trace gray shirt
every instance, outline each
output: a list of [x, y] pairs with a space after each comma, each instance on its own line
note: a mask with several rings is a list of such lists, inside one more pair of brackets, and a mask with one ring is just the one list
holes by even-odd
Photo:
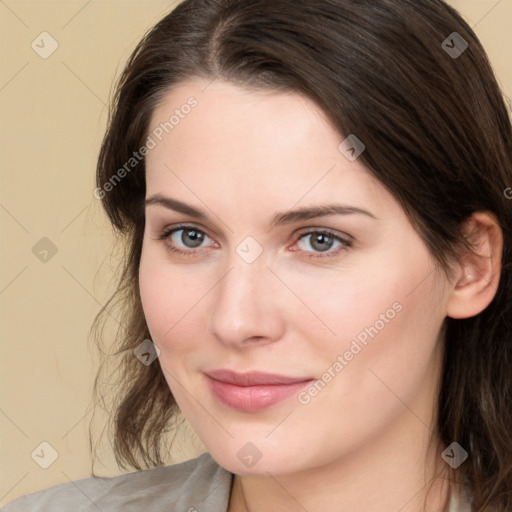
[[[91, 477], [69, 482], [65, 482], [18, 498], [3, 507], [1, 512], [227, 512], [233, 474], [218, 465], [207, 451], [196, 458], [177, 464], [150, 469], [113, 477]], [[469, 502], [466, 494], [459, 496], [452, 492], [449, 506], [446, 512], [470, 512]]]

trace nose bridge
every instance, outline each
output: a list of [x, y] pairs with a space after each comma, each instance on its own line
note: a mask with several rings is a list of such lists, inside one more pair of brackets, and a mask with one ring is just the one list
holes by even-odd
[[248, 248], [242, 243], [230, 256], [227, 271], [216, 287], [211, 314], [208, 324], [210, 332], [225, 343], [240, 343], [250, 338], [271, 338], [277, 335], [278, 323], [277, 317], [276, 296], [272, 282], [275, 278], [266, 265], [266, 260], [261, 254], [254, 259], [246, 257], [249, 252], [242, 251]]

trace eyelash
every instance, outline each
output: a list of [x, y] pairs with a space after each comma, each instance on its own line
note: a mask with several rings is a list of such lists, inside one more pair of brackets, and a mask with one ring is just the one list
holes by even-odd
[[[304, 232], [300, 232], [297, 237], [297, 242], [309, 235], [318, 234], [327, 235], [342, 243], [343, 245], [334, 250], [330, 250], [323, 253], [317, 253], [309, 254], [308, 257], [313, 259], [328, 258], [333, 258], [352, 247], [352, 241], [348, 239], [339, 236], [329, 229], [324, 228], [322, 229], [313, 229]], [[180, 225], [165, 229], [156, 239], [164, 241], [177, 231], [186, 230], [192, 230], [208, 236], [205, 232], [192, 225]], [[178, 249], [172, 245], [166, 244], [167, 248], [171, 251], [178, 254], [189, 257], [196, 256], [199, 250], [190, 249], [186, 251]]]

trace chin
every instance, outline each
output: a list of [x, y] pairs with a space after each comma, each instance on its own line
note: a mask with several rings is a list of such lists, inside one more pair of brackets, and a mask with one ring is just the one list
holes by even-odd
[[305, 461], [302, 453], [299, 461], [296, 454], [301, 452], [294, 449], [290, 450], [277, 450], [268, 446], [264, 447], [260, 441], [259, 448], [257, 443], [247, 442], [236, 448], [228, 448], [218, 445], [214, 448], [208, 450], [211, 455], [217, 462], [221, 466], [233, 473], [243, 476], [262, 476], [287, 474], [306, 469], [304, 466]]

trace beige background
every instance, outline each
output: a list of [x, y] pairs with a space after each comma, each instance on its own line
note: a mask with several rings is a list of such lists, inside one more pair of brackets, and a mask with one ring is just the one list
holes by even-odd
[[[92, 415], [91, 391], [98, 359], [88, 344], [88, 332], [95, 314], [113, 289], [113, 270], [116, 266], [110, 250], [113, 239], [98, 202], [93, 196], [95, 163], [107, 116], [106, 107], [113, 81], [142, 34], [172, 8], [173, 1], [30, 1], [0, 0], [0, 38], [1, 56], [0, 83], [0, 143], [1, 165], [0, 222], [2, 237], [0, 284], [1, 335], [0, 384], [0, 506], [21, 495], [58, 483], [88, 477], [93, 469], [86, 430]], [[475, 30], [488, 52], [505, 94], [512, 98], [512, 30], [512, 0], [455, 0], [451, 2]], [[168, 459], [169, 463], [191, 458], [202, 451], [202, 445], [188, 430], [180, 437]], [[58, 42], [58, 49], [44, 60], [30, 45], [45, 30]], [[98, 454], [102, 459], [94, 463], [95, 474], [119, 475], [108, 446], [104, 444]], [[41, 442], [49, 443], [58, 456], [46, 470], [39, 463], [50, 462], [51, 449]], [[44, 237], [48, 238], [57, 250], [56, 254], [40, 252], [48, 249], [48, 241], [39, 242]], [[45, 49], [49, 48], [50, 40], [45, 38]]]

